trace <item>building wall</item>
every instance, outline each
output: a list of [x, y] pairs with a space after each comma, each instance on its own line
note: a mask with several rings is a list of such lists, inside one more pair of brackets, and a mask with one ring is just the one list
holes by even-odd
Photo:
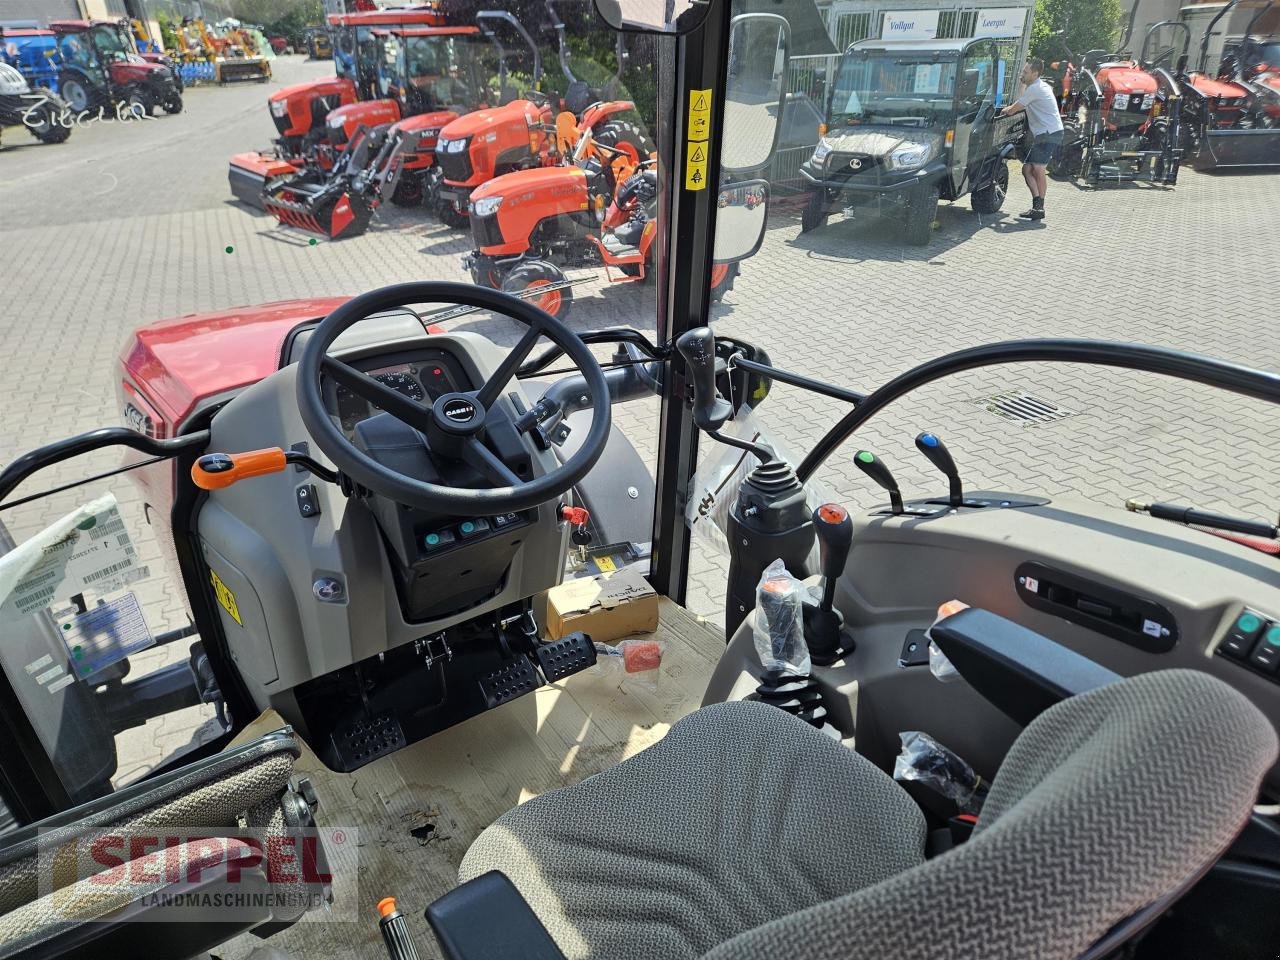
[[79, 18], [81, 13], [77, 0], [0, 0], [0, 23], [32, 23], [43, 27], [50, 20]]

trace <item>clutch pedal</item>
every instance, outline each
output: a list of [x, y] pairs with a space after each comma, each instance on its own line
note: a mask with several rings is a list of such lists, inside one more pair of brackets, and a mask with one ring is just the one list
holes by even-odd
[[559, 640], [538, 645], [536, 652], [543, 673], [548, 683], [553, 683], [594, 665], [597, 660], [596, 649], [589, 635], [579, 631], [570, 634]]
[[488, 710], [515, 699], [540, 687], [542, 682], [529, 658], [524, 655], [518, 655], [515, 660], [477, 679]]

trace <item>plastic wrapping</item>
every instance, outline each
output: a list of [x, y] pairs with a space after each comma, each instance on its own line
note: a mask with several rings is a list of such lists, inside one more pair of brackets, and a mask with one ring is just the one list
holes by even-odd
[[779, 559], [771, 563], [763, 572], [757, 588], [757, 610], [752, 622], [755, 648], [765, 669], [808, 675], [811, 668], [811, 658], [804, 638], [803, 611], [804, 584], [788, 571], [783, 561]]
[[660, 682], [662, 658], [665, 652], [665, 642], [646, 638], [630, 638], [616, 644], [594, 643], [598, 658], [596, 668], [597, 672], [622, 684], [635, 684], [649, 691], [657, 690]]
[[[694, 537], [726, 556], [729, 552], [726, 535], [729, 513], [742, 483], [760, 461], [751, 453], [722, 444], [704, 448], [694, 477], [685, 519]], [[768, 446], [782, 459], [794, 465], [802, 459], [786, 444], [765, 430], [755, 412], [743, 411], [722, 428], [725, 434]], [[835, 499], [827, 488], [811, 479], [805, 484], [806, 502], [813, 508]]]
[[[948, 683], [960, 680], [960, 674], [930, 636], [928, 649], [930, 673], [941, 682]], [[970, 607], [961, 600], [953, 599], [940, 605], [934, 623], [935, 625], [940, 621]]]
[[915, 781], [923, 784], [956, 803], [962, 813], [978, 814], [988, 793], [989, 785], [961, 758], [926, 734], [916, 731], [900, 732], [901, 750], [895, 761], [894, 779], [904, 781]]

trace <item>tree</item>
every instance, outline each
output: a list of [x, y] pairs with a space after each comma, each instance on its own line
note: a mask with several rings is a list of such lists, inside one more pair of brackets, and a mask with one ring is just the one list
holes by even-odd
[[1030, 43], [1031, 55], [1050, 61], [1065, 57], [1068, 51], [1077, 55], [1093, 49], [1114, 50], [1129, 11], [1122, 6], [1122, 0], [1037, 0]]
[[233, 16], [243, 22], [263, 26], [265, 35], [284, 35], [293, 43], [300, 44], [305, 27], [322, 25], [326, 22], [322, 0], [232, 0], [230, 6]]

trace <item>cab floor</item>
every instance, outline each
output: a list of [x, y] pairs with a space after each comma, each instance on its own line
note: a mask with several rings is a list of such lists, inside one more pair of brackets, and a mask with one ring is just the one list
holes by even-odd
[[[312, 911], [304, 920], [264, 942], [251, 935], [237, 937], [214, 952], [221, 960], [318, 960], [385, 957], [375, 906], [382, 897], [395, 896], [413, 931], [422, 958], [440, 956], [423, 915], [428, 904], [454, 887], [461, 858], [477, 835], [506, 810], [545, 791], [578, 782], [659, 741], [672, 723], [700, 706], [708, 678], [725, 648], [721, 633], [663, 597], [659, 625], [654, 638], [666, 643], [657, 686], [620, 673], [604, 675], [596, 667], [481, 715], [349, 774], [330, 773], [306, 746], [295, 775], [312, 779], [320, 802], [317, 819], [322, 828], [339, 830], [324, 841], [334, 875], [333, 903], [329, 911]], [[247, 728], [238, 740], [246, 740], [284, 725], [278, 714], [268, 711]]]

